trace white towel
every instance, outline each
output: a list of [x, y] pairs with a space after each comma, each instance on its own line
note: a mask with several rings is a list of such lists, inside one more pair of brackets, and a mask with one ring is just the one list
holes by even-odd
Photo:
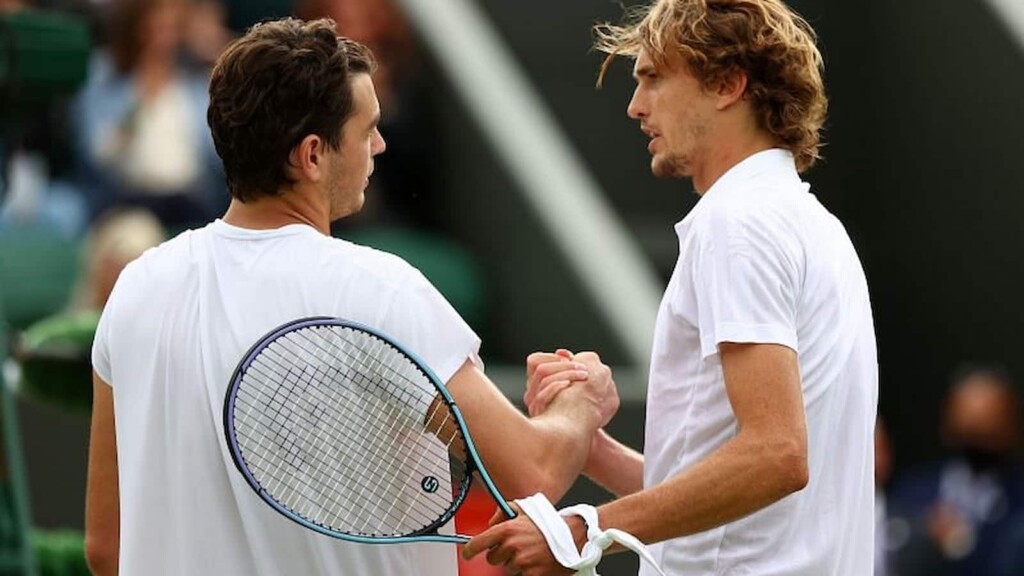
[[[565, 567], [574, 570], [577, 576], [599, 576], [596, 569], [605, 549], [616, 542], [633, 551], [652, 566], [659, 575], [665, 576], [643, 543], [623, 530], [611, 529], [603, 531], [599, 528], [597, 510], [592, 506], [584, 504], [568, 507], [558, 512], [543, 494], [539, 493], [533, 496], [514, 501], [537, 526], [545, 538], [556, 560]], [[570, 530], [563, 517], [577, 515], [583, 518], [587, 526], [588, 540], [582, 551], [578, 551]]]

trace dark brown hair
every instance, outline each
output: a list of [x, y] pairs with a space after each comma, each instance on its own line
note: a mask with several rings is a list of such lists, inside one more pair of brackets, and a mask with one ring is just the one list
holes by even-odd
[[353, 112], [352, 76], [362, 73], [372, 73], [375, 66], [372, 54], [365, 46], [337, 35], [333, 20], [323, 19], [307, 22], [289, 18], [255, 25], [244, 36], [232, 43], [216, 63], [210, 82], [210, 102], [207, 116], [218, 155], [222, 158], [229, 191], [233, 197], [243, 202], [263, 195], [276, 196], [286, 184], [292, 183], [285, 170], [290, 152], [309, 134], [318, 135], [332, 151], [339, 148], [343, 124]]
[[651, 4], [632, 11], [622, 25], [601, 24], [595, 27], [596, 49], [608, 54], [601, 71], [602, 78], [611, 60], [617, 55], [636, 57], [641, 49], [647, 51], [656, 63], [663, 64], [671, 50], [681, 54], [693, 75], [707, 88], [717, 87], [732, 72], [742, 70], [748, 77], [747, 94], [754, 104], [760, 126], [771, 134], [781, 146], [793, 152], [799, 172], [806, 170], [819, 158], [820, 132], [826, 116], [827, 99], [822, 78], [823, 61], [816, 44], [816, 35], [808, 23], [780, 0], [655, 0]]
[[109, 13], [107, 21], [107, 36], [108, 48], [116, 70], [122, 74], [127, 74], [133, 71], [143, 47], [142, 25], [146, 18], [158, 9], [168, 6], [179, 6], [183, 8], [187, 8], [186, 0], [114, 0], [109, 7]]

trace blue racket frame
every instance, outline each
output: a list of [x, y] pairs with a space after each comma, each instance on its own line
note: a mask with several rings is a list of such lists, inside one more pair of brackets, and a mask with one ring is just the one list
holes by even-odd
[[[428, 366], [416, 355], [389, 336], [374, 328], [355, 322], [328, 316], [316, 316], [291, 321], [272, 330], [249, 349], [234, 371], [225, 396], [223, 421], [226, 443], [234, 463], [249, 485], [264, 502], [289, 519], [307, 528], [325, 535], [348, 541], [366, 544], [395, 544], [415, 542], [432, 542], [464, 544], [470, 540], [468, 536], [438, 534], [437, 530], [450, 521], [465, 499], [471, 487], [474, 471], [478, 474], [503, 513], [509, 518], [515, 518], [516, 514], [499, 491], [484, 467], [460, 410], [446, 387]], [[246, 465], [235, 436], [233, 416], [237, 391], [246, 372], [256, 357], [275, 340], [291, 332], [315, 326], [338, 326], [363, 331], [383, 340], [404, 354], [418, 366], [427, 376], [451, 411], [466, 443], [468, 472], [465, 485], [447, 512], [432, 524], [415, 534], [404, 536], [367, 537], [336, 531], [310, 521], [296, 514], [273, 498], [258, 482]]]

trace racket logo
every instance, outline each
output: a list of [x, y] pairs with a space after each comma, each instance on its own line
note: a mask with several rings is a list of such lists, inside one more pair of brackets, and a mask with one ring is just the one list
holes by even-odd
[[428, 493], [435, 493], [438, 489], [440, 485], [439, 480], [434, 476], [427, 476], [422, 479], [421, 484], [422, 489]]

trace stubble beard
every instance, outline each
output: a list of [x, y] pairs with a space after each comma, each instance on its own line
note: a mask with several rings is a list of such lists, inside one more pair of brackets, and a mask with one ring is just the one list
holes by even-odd
[[687, 166], [687, 162], [681, 155], [666, 155], [662, 157], [656, 156], [652, 159], [651, 170], [655, 177], [666, 179], [682, 179], [690, 177], [690, 172]]
[[689, 129], [690, 141], [690, 148], [684, 153], [676, 151], [665, 152], [661, 155], [654, 155], [651, 166], [652, 172], [657, 178], [672, 179], [682, 179], [691, 178], [694, 172], [693, 168], [703, 155], [704, 150], [703, 145], [709, 130], [707, 124], [701, 117], [697, 116], [693, 120]]

